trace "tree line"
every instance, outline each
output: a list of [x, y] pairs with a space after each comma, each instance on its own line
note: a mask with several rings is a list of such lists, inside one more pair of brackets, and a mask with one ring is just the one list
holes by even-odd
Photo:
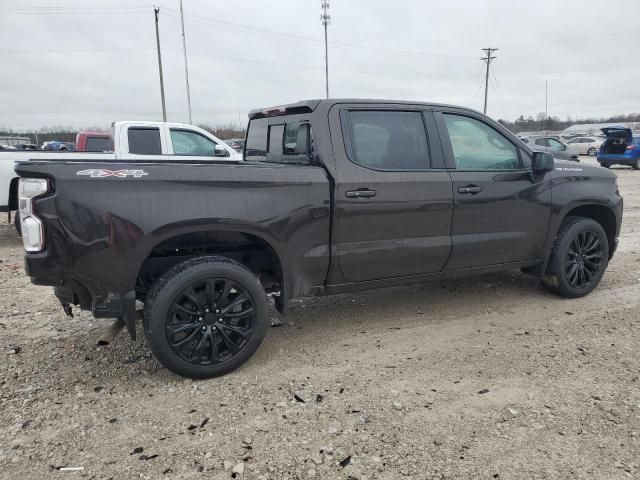
[[514, 121], [508, 121], [501, 118], [497, 121], [513, 132], [517, 133], [529, 131], [540, 131], [544, 130], [555, 131], [563, 130], [575, 124], [613, 123], [634, 122], [640, 122], [640, 113], [633, 113], [625, 115], [615, 115], [610, 117], [596, 118], [568, 118], [564, 121], [555, 116], [550, 116], [546, 119], [545, 112], [537, 113], [535, 119], [532, 115], [525, 118], [522, 114]]

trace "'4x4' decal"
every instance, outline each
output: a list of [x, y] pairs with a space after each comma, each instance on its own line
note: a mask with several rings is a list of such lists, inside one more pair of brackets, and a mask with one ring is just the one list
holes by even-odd
[[144, 176], [149, 175], [143, 170], [132, 170], [128, 169], [116, 170], [94, 169], [87, 169], [76, 172], [78, 176], [88, 176], [92, 178], [114, 177], [121, 178], [131, 177], [136, 178], [140, 178]]

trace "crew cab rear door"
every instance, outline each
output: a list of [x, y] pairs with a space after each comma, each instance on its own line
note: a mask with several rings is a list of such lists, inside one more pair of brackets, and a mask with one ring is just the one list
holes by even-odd
[[340, 272], [332, 271], [329, 279], [330, 283], [368, 281], [437, 272], [442, 269], [449, 255], [451, 246], [450, 231], [452, 212], [451, 178], [445, 168], [439, 140], [427, 134], [427, 125], [435, 126], [432, 113], [423, 106], [384, 104], [354, 104], [334, 104], [329, 113], [331, 134], [337, 179], [335, 189], [333, 250]]
[[538, 260], [547, 236], [551, 210], [551, 188], [549, 174], [534, 174], [531, 169], [531, 159], [518, 140], [482, 115], [452, 108], [440, 108], [435, 115], [449, 172], [453, 181], [454, 211], [451, 231], [452, 253], [444, 270], [452, 270]]

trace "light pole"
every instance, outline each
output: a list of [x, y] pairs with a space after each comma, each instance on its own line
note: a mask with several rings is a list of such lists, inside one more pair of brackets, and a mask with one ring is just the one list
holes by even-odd
[[325, 79], [326, 93], [326, 97], [329, 98], [329, 81], [328, 58], [328, 25], [330, 22], [330, 15], [328, 14], [329, 4], [329, 0], [322, 0], [322, 6], [323, 12], [321, 16], [321, 20], [324, 27], [325, 58]]

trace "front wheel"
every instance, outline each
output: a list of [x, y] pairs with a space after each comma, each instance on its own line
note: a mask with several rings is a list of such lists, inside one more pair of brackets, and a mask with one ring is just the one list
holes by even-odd
[[242, 265], [228, 258], [211, 256], [193, 259], [174, 266], [154, 284], [145, 303], [144, 328], [146, 337], [155, 356], [166, 368], [181, 376], [197, 379], [208, 378], [223, 375], [237, 368], [250, 358], [259, 347], [266, 333], [268, 325], [268, 311], [266, 295], [259, 281], [254, 274]]
[[596, 156], [597, 154], [597, 149], [595, 148], [590, 148], [587, 153], [590, 156]]
[[609, 251], [607, 235], [601, 225], [592, 219], [581, 217], [568, 217], [561, 225], [547, 266], [547, 270], [542, 280], [543, 285], [548, 291], [565, 297], [576, 298], [584, 296], [591, 292], [600, 282], [608, 264], [608, 255]]

